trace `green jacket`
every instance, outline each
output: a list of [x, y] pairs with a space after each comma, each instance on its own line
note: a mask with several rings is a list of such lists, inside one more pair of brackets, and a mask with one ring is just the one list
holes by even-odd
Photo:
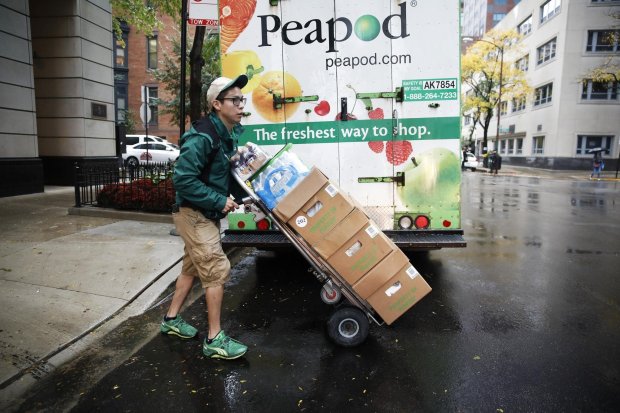
[[193, 127], [181, 137], [179, 143], [181, 147], [180, 154], [176, 162], [173, 178], [174, 185], [176, 192], [176, 201], [179, 206], [186, 201], [201, 209], [206, 218], [213, 219], [222, 219], [226, 214], [222, 213], [227, 198], [231, 193], [237, 200], [246, 195], [233, 178], [231, 173], [229, 160], [232, 155], [236, 153], [238, 145], [238, 138], [244, 129], [238, 124], [234, 126], [232, 133], [227, 130], [225, 126], [215, 114], [211, 113], [209, 116], [220, 136], [220, 145], [211, 167], [208, 186], [200, 178], [202, 172], [207, 165], [214, 141], [208, 134], [199, 132]]

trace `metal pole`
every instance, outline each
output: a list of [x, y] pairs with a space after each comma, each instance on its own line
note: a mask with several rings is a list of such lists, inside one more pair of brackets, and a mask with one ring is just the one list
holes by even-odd
[[149, 101], [148, 92], [148, 86], [144, 85], [144, 121], [145, 131], [146, 155], [146, 159], [147, 165], [148, 167], [149, 155], [149, 150], [148, 129], [148, 121], [149, 123], [148, 114], [148, 109], [149, 109], [148, 105]]
[[500, 52], [500, 68], [499, 79], [498, 96], [497, 119], [496, 140], [494, 150], [498, 151], [499, 143], [500, 126], [501, 110], [501, 103], [503, 72], [503, 64], [504, 50], [503, 46], [498, 48]]
[[179, 105], [180, 103], [179, 114], [180, 132], [179, 139], [185, 132], [185, 109], [186, 71], [187, 55], [186, 51], [187, 47], [187, 12], [188, 0], [182, 0], [181, 17], [181, 44], [180, 46], [181, 50], [180, 75]]

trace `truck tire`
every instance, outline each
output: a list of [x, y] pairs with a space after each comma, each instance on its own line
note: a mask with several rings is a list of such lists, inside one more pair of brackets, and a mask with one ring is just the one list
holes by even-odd
[[364, 312], [356, 307], [344, 306], [335, 310], [329, 318], [327, 322], [327, 331], [330, 338], [338, 345], [345, 347], [353, 347], [359, 345], [365, 341], [369, 333], [369, 322], [368, 318]]

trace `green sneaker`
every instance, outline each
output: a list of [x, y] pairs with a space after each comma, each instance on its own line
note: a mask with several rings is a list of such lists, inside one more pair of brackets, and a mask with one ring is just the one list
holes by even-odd
[[225, 335], [223, 330], [218, 333], [218, 335], [213, 339], [211, 344], [208, 344], [207, 339], [204, 340], [203, 347], [203, 351], [204, 355], [210, 358], [217, 358], [229, 360], [238, 358], [244, 355], [247, 351], [247, 346]]
[[198, 330], [189, 324], [185, 321], [184, 321], [178, 314], [176, 318], [168, 321], [164, 320], [162, 322], [160, 328], [161, 333], [171, 335], [175, 335], [182, 338], [187, 339], [193, 338], [198, 334]]

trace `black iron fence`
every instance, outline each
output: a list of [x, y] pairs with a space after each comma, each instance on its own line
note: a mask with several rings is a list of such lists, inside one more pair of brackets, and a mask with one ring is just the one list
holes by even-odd
[[135, 167], [111, 165], [92, 165], [75, 163], [75, 207], [93, 206], [126, 210], [137, 210], [149, 212], [171, 212], [175, 199], [175, 192], [172, 181], [173, 163], [151, 163]]

